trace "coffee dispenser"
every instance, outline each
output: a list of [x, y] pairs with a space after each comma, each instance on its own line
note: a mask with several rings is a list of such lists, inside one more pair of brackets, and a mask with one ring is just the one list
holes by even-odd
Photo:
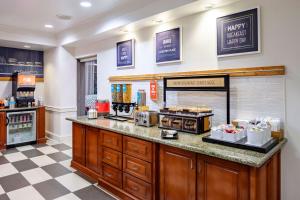
[[33, 104], [34, 100], [34, 95], [36, 80], [36, 78], [34, 74], [27, 72], [17, 72], [13, 74], [12, 79], [12, 96], [14, 96], [16, 100], [16, 106], [19, 107], [26, 107]]

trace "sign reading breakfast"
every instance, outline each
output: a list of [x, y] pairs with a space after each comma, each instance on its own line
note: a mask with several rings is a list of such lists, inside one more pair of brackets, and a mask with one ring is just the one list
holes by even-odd
[[259, 21], [258, 8], [253, 9], [221, 17], [217, 19], [217, 52], [218, 56], [225, 56], [237, 54], [251, 53], [255, 53], [259, 52]]
[[189, 78], [185, 79], [171, 79], [167, 80], [167, 87], [183, 88], [188, 87], [188, 88], [199, 87], [223, 87], [225, 86], [225, 82], [224, 78]]

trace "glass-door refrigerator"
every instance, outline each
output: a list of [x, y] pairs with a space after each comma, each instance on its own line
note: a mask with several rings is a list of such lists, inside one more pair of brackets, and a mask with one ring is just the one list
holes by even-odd
[[35, 110], [31, 110], [29, 111], [11, 112], [7, 112], [7, 119], [6, 117], [7, 123], [7, 147], [13, 147], [36, 142], [36, 112]]

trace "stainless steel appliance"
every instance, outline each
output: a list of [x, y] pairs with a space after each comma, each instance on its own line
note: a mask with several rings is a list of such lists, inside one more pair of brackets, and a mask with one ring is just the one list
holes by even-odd
[[7, 112], [7, 119], [6, 117], [7, 123], [7, 147], [19, 146], [20, 145], [24, 143], [28, 143], [35, 142], [36, 140], [36, 111], [34, 110], [28, 110], [30, 111], [9, 112]]
[[135, 125], [144, 126], [149, 127], [157, 125], [158, 121], [158, 113], [154, 111], [145, 111], [143, 112], [136, 112], [134, 116], [135, 120]]

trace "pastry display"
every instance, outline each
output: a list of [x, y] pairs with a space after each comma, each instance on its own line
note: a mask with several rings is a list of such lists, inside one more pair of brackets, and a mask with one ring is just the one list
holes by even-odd
[[163, 116], [161, 120], [160, 120], [162, 128], [163, 127], [168, 127], [168, 128], [172, 126], [173, 117], [172, 119], [172, 117], [168, 117], [164, 116], [164, 118]]
[[171, 123], [171, 127], [174, 129], [176, 129], [181, 130], [182, 128], [182, 119], [178, 118], [180, 119], [176, 118], [178, 119], [174, 119]]
[[197, 127], [197, 123], [196, 120], [190, 119], [185, 119], [184, 122], [183, 129], [185, 130], [192, 131], [196, 131]]
[[176, 130], [195, 134], [199, 134], [204, 133], [210, 131], [211, 127], [212, 109], [202, 106], [204, 107], [192, 107], [176, 106], [172, 106], [174, 107], [170, 107], [162, 109], [161, 109], [159, 114], [160, 128], [164, 128]]

